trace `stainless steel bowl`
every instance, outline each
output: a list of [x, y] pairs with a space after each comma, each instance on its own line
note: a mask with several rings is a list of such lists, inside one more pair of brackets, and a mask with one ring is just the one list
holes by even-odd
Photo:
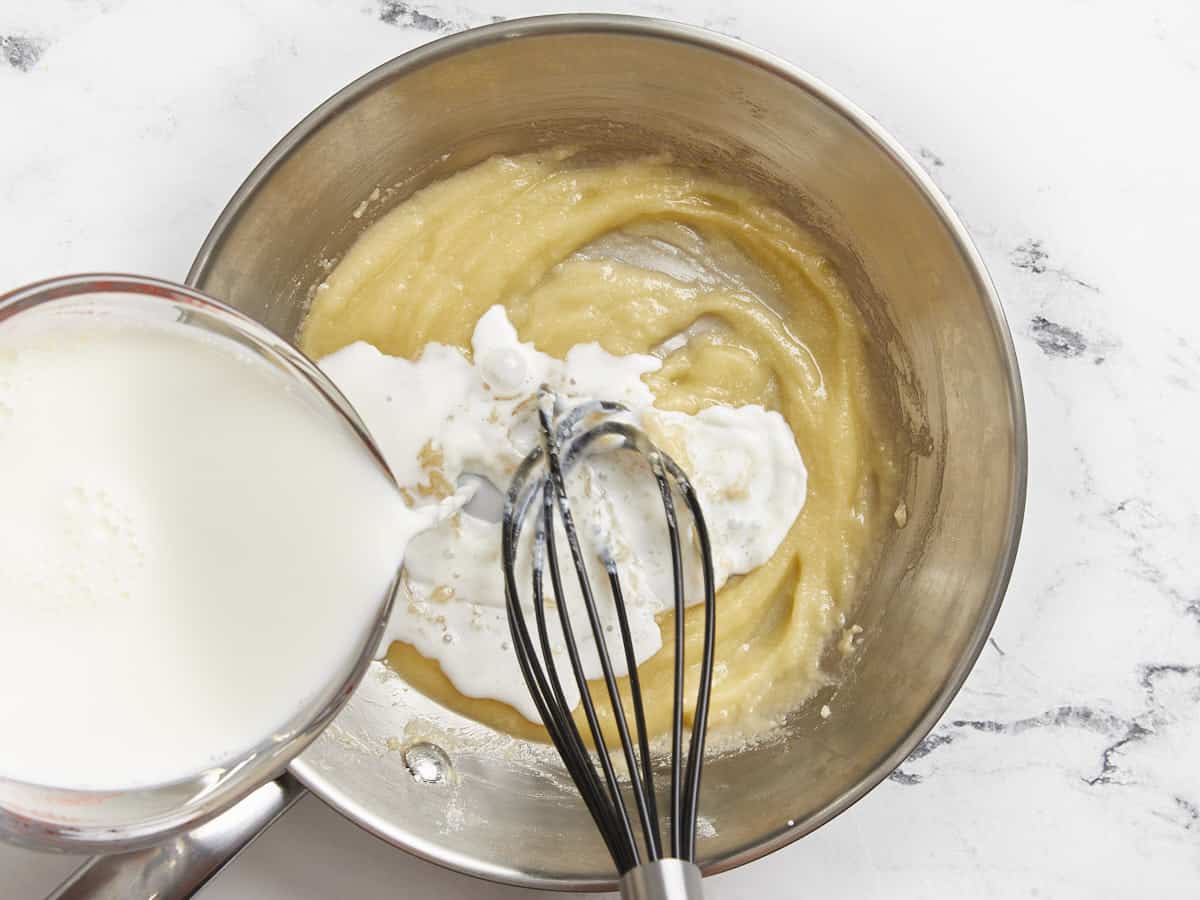
[[[234, 196], [199, 252], [188, 282], [230, 303], [289, 339], [295, 336], [311, 289], [373, 219], [422, 186], [490, 156], [568, 142], [615, 154], [668, 150], [682, 161], [758, 187], [798, 219], [817, 227], [839, 248], [838, 260], [875, 332], [880, 359], [891, 369], [916, 445], [906, 492], [908, 523], [889, 547], [874, 585], [861, 599], [855, 618], [865, 629], [861, 656], [836, 691], [836, 715], [823, 721], [816, 712], [828, 694], [797, 711], [777, 740], [707, 765], [700, 812], [713, 828], [699, 845], [707, 873], [732, 868], [795, 840], [843, 811], [884, 778], [931, 728], [965, 679], [997, 613], [1013, 561], [1022, 517], [1026, 471], [1025, 421], [1016, 361], [997, 297], [961, 222], [911, 157], [862, 112], [803, 71], [746, 45], [699, 29], [646, 19], [610, 16], [557, 16], [498, 24], [436, 41], [371, 71], [320, 106], [278, 144]], [[368, 677], [336, 725], [291, 766], [293, 772], [328, 803], [388, 842], [459, 871], [519, 885], [565, 889], [612, 887], [611, 864], [572, 788], [519, 758], [480, 746], [447, 747], [457, 774], [452, 785], [417, 784], [404, 766], [405, 719], [419, 715], [419, 701], [377, 672]], [[355, 209], [375, 188], [399, 187], [359, 218]]]

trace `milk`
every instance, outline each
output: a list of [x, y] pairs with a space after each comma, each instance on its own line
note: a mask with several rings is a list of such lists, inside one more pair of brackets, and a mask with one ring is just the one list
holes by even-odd
[[[402, 588], [386, 637], [413, 645], [425, 658], [434, 659], [461, 695], [504, 702], [535, 722], [540, 719], [513, 652], [503, 589], [499, 516], [475, 509], [482, 493], [503, 494], [521, 460], [540, 440], [535, 414], [538, 386], [546, 384], [570, 407], [597, 398], [625, 403], [631, 419], [685, 461], [705, 515], [712, 544], [715, 586], [719, 589], [732, 576], [752, 571], [772, 557], [806, 503], [807, 470], [790, 427], [779, 413], [759, 406], [712, 406], [693, 415], [657, 410], [643, 375], [660, 369], [661, 359], [646, 354], [611, 355], [596, 344], [577, 344], [560, 360], [521, 342], [503, 307], [494, 306], [480, 318], [474, 329], [470, 359], [454, 347], [432, 343], [414, 360], [386, 356], [367, 343], [354, 343], [321, 360], [322, 368], [351, 400], [377, 439], [402, 488], [419, 503], [430, 494], [434, 469], [444, 490], [454, 485], [456, 494], [441, 502], [462, 506], [464, 511], [413, 538]], [[624, 453], [591, 452], [570, 485], [573, 512], [593, 582], [603, 583], [603, 556], [619, 561], [634, 660], [639, 665], [663, 647], [659, 617], [674, 606], [674, 575], [661, 497], [645, 463]], [[686, 601], [700, 602], [703, 593], [690, 516], [683, 514]], [[566, 572], [566, 602], [576, 623], [587, 622], [565, 537], [558, 545], [562, 571]], [[599, 656], [590, 628], [576, 628], [577, 644], [587, 678], [601, 676]], [[516, 564], [525, 601], [529, 601], [531, 519]], [[604, 632], [616, 635], [616, 609], [603, 587], [595, 593]], [[570, 672], [564, 644], [554, 636], [551, 647], [559, 672]], [[608, 646], [616, 674], [626, 674], [626, 656], [618, 643]], [[563, 682], [564, 697], [572, 705], [579, 695], [573, 678]]]
[[56, 787], [119, 789], [171, 782], [234, 759], [270, 737], [305, 706], [330, 694], [356, 660], [400, 564], [407, 541], [430, 520], [406, 507], [390, 480], [334, 414], [279, 371], [232, 343], [175, 323], [145, 325], [76, 314], [66, 316], [34, 310], [0, 326], [0, 777]]

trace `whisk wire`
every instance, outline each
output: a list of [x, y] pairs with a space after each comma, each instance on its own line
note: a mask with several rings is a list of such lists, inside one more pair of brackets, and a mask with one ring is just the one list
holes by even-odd
[[[644, 785], [640, 778], [626, 718], [585, 561], [574, 524], [566, 489], [557, 436], [550, 424], [548, 411], [543, 404], [539, 409], [539, 419], [547, 445], [547, 459], [550, 475], [550, 481], [575, 567], [609, 698], [613, 719], [618, 731], [623, 752], [633, 788], [634, 797], [648, 845], [651, 843], [650, 834], [656, 824], [651, 818]], [[564, 633], [578, 681], [582, 699], [588, 709], [593, 705], [581, 666], [576, 665], [578, 655], [575, 651], [573, 634], [568, 625], [565, 597], [559, 589], [558, 559], [553, 547], [553, 523], [551, 510], [545, 514], [548, 555]], [[598, 755], [606, 766], [607, 776], [612, 762], [605, 750], [604, 736], [592, 729]], [[614, 776], [609, 783], [620, 805], [625, 827], [628, 828], [628, 816], [622, 795]], [[631, 831], [630, 836], [635, 866], [640, 863], [640, 853]], [[648, 846], [652, 860], [656, 857]]]
[[649, 740], [636, 658], [618, 573], [615, 562], [609, 555], [604, 561], [614, 599], [626, 661], [638, 740], [638, 746], [649, 817], [646, 832], [647, 849], [650, 860], [654, 861], [662, 858], [662, 840], [659, 827], [656, 796], [654, 788], [653, 765], [649, 747]]
[[715, 647], [715, 578], [713, 570], [710, 537], [700, 504], [693, 487], [673, 460], [665, 459], [663, 463], [675, 469], [674, 476], [692, 516], [701, 553], [704, 593], [705, 622], [696, 705], [694, 709], [686, 777], [684, 820], [692, 826], [685, 832], [682, 859], [695, 860], [695, 825], [698, 815], [698, 801], [711, 692], [712, 671]]
[[611, 806], [615, 813], [621, 836], [625, 839], [626, 855], [631, 858], [631, 866], [639, 864], [640, 858], [629, 815], [611, 759], [606, 750], [597, 712], [588, 687], [577, 645], [574, 639], [560, 571], [558, 566], [552, 518], [551, 493], [546, 491], [546, 519], [550, 521], [545, 529], [547, 554], [565, 646], [574, 676], [579, 689], [581, 702], [607, 786]]
[[[569, 753], [589, 788], [593, 797], [602, 797], [605, 789], [597, 775], [565, 698], [552, 651], [543, 595], [543, 568], [535, 563], [533, 591], [539, 638], [554, 698], [554, 707], [562, 714], [558, 726], [561, 733], [571, 738]], [[609, 780], [608, 785], [610, 803], [595, 803], [601, 813], [601, 819], [614, 835], [620, 828], [633, 837], [626, 816], [617, 816], [617, 803], [621, 800], [619, 791], [614, 792], [615, 782]], [[555, 552], [552, 533], [548, 540], [542, 518], [539, 523], [535, 538], [535, 553], [543, 554], [548, 546], [551, 553]], [[551, 566], [552, 586], [561, 615], [567, 615], [562, 599], [563, 595], [560, 574], [556, 566]], [[630, 855], [625, 843], [616, 843], [622, 849], [619, 854], [625, 865], [633, 866], [637, 861]], [[550, 503], [547, 493], [546, 506]], [[565, 630], [569, 624], [563, 624]]]
[[[502, 526], [506, 603], [511, 634], [521, 670], [539, 714], [571, 777], [580, 788], [580, 792], [618, 868], [631, 864], [624, 846], [615, 839], [618, 827], [612, 807], [601, 802], [603, 791], [565, 700], [549, 648], [542, 594], [543, 567], [535, 563], [533, 570], [534, 607], [545, 660], [549, 670], [549, 680], [539, 666], [521, 604], [515, 577], [516, 551], [522, 523], [537, 491], [521, 491], [542, 453], [539, 447], [522, 462], [506, 500], [506, 513]], [[535, 555], [544, 549], [540, 544], [535, 546]]]
[[[604, 438], [606, 448], [638, 452], [646, 459], [658, 485], [669, 535], [672, 558], [675, 645], [670, 800], [671, 856], [689, 862], [694, 861], [698, 794], [709, 705], [715, 632], [715, 594], [709, 536], [695, 491], [681, 468], [634, 426], [612, 416], [627, 411], [621, 404], [600, 401], [584, 404], [556, 417], [555, 396], [543, 388], [537, 412], [542, 442], [522, 461], [507, 494], [502, 529], [506, 603], [517, 659], [538, 711], [622, 875], [641, 865], [642, 857], [627, 804], [606, 745], [573, 630], [556, 545], [556, 514], [567, 540], [628, 773], [649, 863], [664, 859], [648, 730], [633, 641], [616, 559], [605, 549], [600, 553], [610, 587], [627, 668], [636, 739], [635, 744], [620, 693], [566, 490], [566, 477], [585, 452]], [[699, 682], [686, 761], [683, 753], [685, 661], [683, 558], [673, 493], [677, 488], [696, 524], [694, 533], [703, 566], [705, 621]], [[550, 639], [544, 580], [547, 565], [564, 645], [599, 765], [598, 772], [568, 705]], [[524, 521], [533, 509], [537, 509], [533, 548], [532, 599], [539, 644], [536, 648], [521, 604], [516, 574], [517, 550]], [[600, 421], [581, 428], [589, 418]]]
[[[589, 446], [606, 437], [621, 437], [621, 447], [643, 453], [658, 485], [667, 524], [672, 559], [675, 657], [674, 662], [671, 771], [670, 795], [672, 854], [675, 858], [690, 859], [694, 856], [694, 839], [702, 755], [711, 683], [711, 669], [715, 631], [715, 592], [710, 539], [700, 506], [693, 487], [677, 463], [650, 443], [642, 432], [625, 422], [607, 419], [578, 437], [568, 452], [568, 462], [581, 455]], [[672, 482], [678, 488], [695, 522], [702, 566], [705, 597], [705, 627], [701, 674], [685, 771], [682, 739], [686, 666], [684, 623], [685, 602], [682, 553]], [[597, 404], [609, 412], [614, 404]], [[637, 703], [641, 700], [639, 691], [633, 695]], [[572, 421], [578, 423], [584, 416], [574, 416]], [[653, 791], [652, 775], [646, 779]], [[618, 615], [625, 614], [621, 603]]]
[[[677, 527], [668, 527], [672, 561], [674, 592], [674, 661], [671, 784], [671, 820], [672, 856], [685, 859], [683, 835], [686, 829], [681, 787], [683, 702], [685, 663], [684, 624], [684, 603], [682, 573], [682, 556]], [[657, 482], [669, 526], [677, 523], [670, 483], [666, 480], [660, 456], [656, 453], [650, 457], [651, 468]]]

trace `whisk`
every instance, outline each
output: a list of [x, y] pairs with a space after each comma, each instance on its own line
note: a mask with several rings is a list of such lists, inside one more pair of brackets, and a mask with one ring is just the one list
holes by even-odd
[[[695, 863], [695, 831], [713, 665], [715, 618], [713, 562], [708, 532], [695, 490], [682, 469], [624, 416], [628, 408], [616, 403], [595, 400], [565, 410], [555, 394], [543, 386], [538, 397], [539, 444], [520, 464], [507, 494], [502, 523], [502, 551], [508, 619], [521, 671], [545, 726], [605, 842], [620, 876], [621, 895], [628, 900], [697, 900], [701, 897], [700, 872]], [[599, 552], [612, 596], [628, 674], [634, 725], [631, 731], [622, 702], [590, 578], [567, 496], [567, 476], [589, 451], [640, 453], [657, 483], [669, 537], [674, 583], [674, 681], [669, 798], [670, 842], [663, 841], [641, 688], [617, 562], [603, 547]], [[584, 672], [568, 606], [556, 546], [556, 514], [569, 547], [628, 774], [635, 815], [620, 786]], [[699, 682], [685, 764], [684, 759], [684, 563], [674, 492], [678, 491], [693, 519], [703, 577], [705, 620]], [[561, 634], [599, 765], [599, 771], [572, 716], [553, 655], [544, 584], [547, 565]], [[520, 601], [517, 567], [518, 542], [527, 517], [535, 509], [531, 584], [536, 643]], [[641, 840], [635, 835], [635, 821], [640, 823]]]

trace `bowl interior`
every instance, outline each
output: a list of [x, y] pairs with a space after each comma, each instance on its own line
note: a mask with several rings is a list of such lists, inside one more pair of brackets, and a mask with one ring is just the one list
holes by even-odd
[[[847, 678], [795, 713], [778, 739], [706, 765], [700, 810], [704, 820], [699, 847], [710, 872], [736, 865], [796, 838], [840, 812], [882, 779], [931, 726], [963, 680], [990, 628], [1010, 569], [1024, 496], [1024, 437], [1021, 398], [1008, 333], [980, 262], [949, 208], [905, 154], [845, 103], [803, 74], [739, 44], [698, 30], [617, 17], [557, 17], [498, 25], [438, 41], [373, 71], [322, 106], [277, 146], [234, 198], [196, 260], [189, 282], [294, 338], [313, 288], [367, 225], [421, 186], [496, 154], [567, 143], [606, 153], [671, 152], [678, 160], [758, 188], [800, 221], [824, 231], [871, 326], [881, 364], [889, 368], [914, 448], [905, 497], [908, 514], [854, 618], [864, 629], [862, 651]], [[430, 721], [426, 701], [376, 667], [333, 728], [292, 767], [323, 798], [394, 844], [472, 874], [530, 885], [583, 888], [612, 885], [611, 865], [573, 788], [550, 759], [480, 733], [448, 734]], [[455, 773], [445, 784], [419, 784], [404, 763], [413, 741], [437, 742], [449, 755]], [[819, 706], [833, 702], [838, 714], [821, 720]]]

